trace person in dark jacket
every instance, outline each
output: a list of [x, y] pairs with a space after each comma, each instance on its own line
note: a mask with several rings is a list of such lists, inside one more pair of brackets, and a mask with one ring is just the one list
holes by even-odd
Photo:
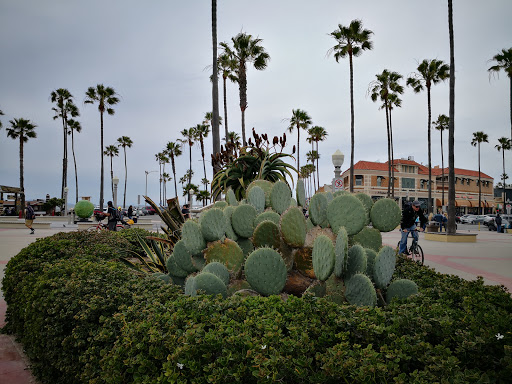
[[497, 229], [497, 233], [501, 233], [502, 218], [501, 217], [498, 211], [497, 214], [495, 218], [495, 222]]
[[112, 201], [108, 201], [107, 206], [108, 206], [108, 210], [107, 211], [106, 216], [108, 216], [108, 230], [112, 231], [116, 231], [117, 220], [117, 216], [115, 207], [113, 205]]
[[416, 230], [416, 218], [419, 218], [420, 222], [420, 230], [424, 231], [428, 220], [424, 215], [420, 207], [420, 202], [416, 200], [410, 205], [405, 206], [402, 213], [401, 230], [402, 234], [400, 243], [399, 252], [400, 253], [408, 255], [407, 246], [407, 237], [410, 231], [414, 239], [418, 242], [418, 234]]

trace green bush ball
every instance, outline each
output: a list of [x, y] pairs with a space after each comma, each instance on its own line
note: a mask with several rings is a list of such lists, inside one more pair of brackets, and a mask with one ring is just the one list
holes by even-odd
[[82, 200], [77, 203], [76, 204], [74, 208], [75, 214], [80, 218], [87, 218], [91, 217], [94, 211], [94, 205], [89, 201], [85, 200]]

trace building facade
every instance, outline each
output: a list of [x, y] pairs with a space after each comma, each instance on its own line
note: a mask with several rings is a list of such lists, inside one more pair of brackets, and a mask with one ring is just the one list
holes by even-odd
[[[394, 188], [394, 197], [402, 204], [409, 201], [419, 200], [423, 208], [427, 209], [428, 193], [428, 168], [414, 161], [411, 156], [407, 159], [397, 159], [393, 161], [394, 173], [394, 179], [391, 185], [388, 173], [388, 162], [382, 163], [378, 162], [360, 161], [354, 164], [354, 192], [363, 192], [376, 199], [388, 196], [388, 185]], [[478, 214], [479, 188], [479, 176], [477, 171], [455, 168], [456, 211], [458, 215], [473, 213]], [[448, 168], [443, 169], [436, 165], [432, 170], [432, 192], [433, 212], [445, 211], [448, 204]], [[493, 178], [481, 171], [480, 175], [481, 185], [481, 205], [484, 213], [491, 213], [496, 211], [497, 203], [494, 197]], [[342, 174], [344, 190], [349, 190], [350, 168]]]

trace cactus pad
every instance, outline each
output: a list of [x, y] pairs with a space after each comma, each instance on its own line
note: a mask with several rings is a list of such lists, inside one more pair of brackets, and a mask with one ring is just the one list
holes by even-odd
[[358, 273], [365, 273], [367, 266], [367, 259], [365, 251], [363, 247], [357, 244], [353, 246], [348, 250], [348, 255], [346, 263], [346, 269], [344, 275], [347, 279], [354, 275]]
[[244, 257], [248, 256], [254, 249], [253, 243], [252, 243], [250, 239], [239, 237], [236, 242], [242, 250], [243, 252]]
[[325, 283], [320, 281], [316, 281], [311, 285], [304, 291], [303, 296], [306, 295], [311, 295], [315, 297], [321, 298], [325, 296], [326, 294], [326, 287]]
[[297, 207], [290, 207], [282, 214], [280, 222], [280, 229], [281, 235], [284, 241], [289, 245], [293, 247], [301, 247], [304, 245], [306, 234], [306, 224], [304, 216], [301, 210]]
[[392, 277], [395, 270], [395, 265], [396, 261], [395, 250], [388, 246], [384, 246], [378, 253], [375, 259], [373, 271], [373, 276], [375, 283], [376, 287], [382, 289], [386, 287], [390, 282]]
[[278, 214], [282, 214], [284, 211], [290, 207], [291, 191], [287, 184], [283, 181], [278, 181], [274, 183], [274, 184], [270, 194], [270, 200], [272, 209], [276, 211]]
[[164, 273], [160, 272], [156, 272], [151, 275], [152, 277], [163, 281], [168, 284], [172, 283], [172, 280], [170, 276]]
[[280, 220], [281, 216], [275, 212], [271, 210], [267, 210], [257, 216], [254, 222], [255, 227], [261, 223], [262, 221], [267, 220], [271, 221], [278, 225], [279, 225]]
[[312, 254], [312, 258], [313, 266], [315, 274], [319, 280], [323, 281], [327, 280], [332, 273], [333, 272], [335, 259], [334, 252], [334, 246], [332, 240], [328, 237], [324, 235], [321, 235], [316, 238], [314, 242]]
[[207, 272], [203, 272], [195, 276], [194, 283], [196, 291], [202, 290], [208, 295], [214, 295], [221, 294], [225, 299], [227, 296], [227, 290], [226, 286], [221, 279], [217, 276], [211, 273]]
[[366, 275], [362, 274], [354, 274], [346, 283], [345, 297], [350, 304], [360, 306], [367, 306], [372, 307], [376, 305], [377, 299], [376, 292], [374, 287], [370, 279]]
[[387, 232], [391, 231], [397, 227], [400, 223], [401, 219], [401, 211], [398, 205], [394, 200], [387, 198], [383, 198], [375, 202], [371, 210], [370, 215], [371, 220], [373, 227], [377, 229], [382, 232]]
[[262, 188], [261, 188], [257, 186], [252, 187], [247, 193], [247, 200], [249, 204], [253, 206], [256, 210], [257, 213], [260, 214], [264, 211], [265, 207], [265, 193]]
[[367, 258], [367, 264], [366, 275], [373, 279], [373, 271], [375, 260], [377, 256], [377, 252], [372, 249], [368, 248], [365, 248], [365, 250]]
[[285, 264], [280, 254], [275, 250], [268, 248], [259, 248], [251, 253], [246, 260], [244, 269], [246, 278], [252, 288], [261, 294], [266, 296], [280, 293], [285, 285], [287, 277], [287, 272]]
[[189, 275], [185, 281], [184, 291], [185, 295], [190, 296], [196, 296], [195, 276], [196, 275]]
[[317, 193], [310, 199], [309, 206], [309, 217], [314, 225], [319, 225], [323, 227], [326, 227], [328, 223], [327, 218], [327, 209], [328, 203], [326, 195], [322, 193]]
[[242, 250], [238, 244], [234, 241], [226, 238], [225, 240], [212, 243], [209, 246], [204, 252], [204, 256], [208, 264], [215, 261], [219, 262], [225, 266], [233, 277], [237, 277], [240, 273], [244, 260], [244, 255]]
[[250, 285], [247, 281], [243, 280], [234, 280], [227, 286], [227, 290], [228, 296], [231, 296], [237, 292], [237, 291], [251, 289]]
[[189, 273], [183, 269], [177, 264], [174, 253], [173, 253], [167, 258], [166, 262], [166, 266], [168, 273], [174, 276], [179, 277], [186, 277]]
[[316, 277], [314, 271], [312, 260], [312, 248], [307, 247], [303, 247], [294, 250], [293, 252], [294, 262], [295, 268], [304, 275], [311, 278], [315, 279]]
[[335, 260], [334, 273], [336, 277], [341, 278], [345, 269], [346, 261], [348, 257], [348, 236], [346, 231], [344, 227], [341, 227], [337, 235], [335, 245]]
[[183, 270], [189, 273], [198, 271], [192, 262], [192, 254], [187, 248], [185, 244], [183, 239], [177, 242], [174, 246], [173, 250], [173, 254], [177, 265]]
[[211, 263], [204, 265], [206, 266], [202, 269], [201, 273], [207, 272], [211, 273], [215, 275], [221, 279], [225, 285], [228, 285], [230, 280], [230, 276], [229, 272], [226, 267], [222, 264], [218, 262], [211, 262]]
[[215, 202], [215, 203], [213, 207], [216, 208], [220, 209], [222, 210], [228, 206], [228, 203], [225, 201], [219, 201]]
[[274, 222], [270, 221], [262, 221], [256, 228], [253, 235], [252, 242], [256, 248], [268, 246], [267, 247], [275, 248], [275, 249], [279, 248], [281, 242], [281, 238], [279, 228]]
[[328, 280], [327, 278], [325, 283], [326, 287], [326, 295], [323, 297], [327, 300], [341, 305], [345, 303], [345, 299], [343, 294], [345, 290], [345, 286], [344, 285], [343, 280], [337, 277], [332, 273]]
[[373, 205], [373, 201], [371, 197], [365, 193], [361, 192], [360, 193], [356, 193], [354, 196], [359, 199], [362, 203], [366, 211], [367, 215], [367, 219], [365, 225], [369, 225], [370, 221], [370, 212]]
[[306, 202], [305, 189], [304, 181], [301, 177], [297, 180], [296, 191], [296, 200], [298, 205], [304, 207], [305, 207]]
[[312, 230], [307, 231], [305, 242], [304, 241], [304, 246], [307, 247], [313, 248], [314, 242], [317, 237], [321, 235], [324, 235], [330, 238], [334, 245], [336, 238], [336, 237], [330, 228], [321, 228], [320, 226], [316, 226], [311, 229]]
[[224, 217], [225, 215], [226, 225], [226, 237], [232, 240], [236, 241], [238, 238], [232, 227], [231, 218], [233, 212], [235, 208], [232, 206], [227, 206], [223, 211]]
[[202, 270], [206, 264], [206, 259], [205, 261], [204, 257], [202, 253], [198, 255], [194, 255], [191, 257], [192, 263], [197, 270]]
[[362, 245], [364, 248], [368, 248], [372, 249], [376, 252], [378, 252], [382, 245], [382, 237], [381, 232], [377, 229], [369, 227], [364, 227], [360, 232], [353, 236], [353, 243]]
[[189, 252], [194, 255], [199, 254], [206, 246], [206, 242], [202, 234], [201, 227], [196, 221], [192, 220], [186, 220], [182, 227], [182, 239], [184, 243]]
[[227, 223], [226, 219], [222, 210], [216, 208], [212, 208], [203, 213], [201, 217], [200, 227], [203, 236], [206, 241], [209, 242], [220, 240], [224, 238], [226, 231]]
[[246, 193], [249, 193], [251, 189], [255, 186], [262, 188], [265, 194], [265, 207], [269, 207], [271, 206], [270, 199], [270, 194], [273, 187], [273, 183], [267, 180], [258, 179], [253, 181], [252, 181], [247, 188]]
[[327, 210], [327, 218], [334, 232], [337, 233], [340, 227], [344, 226], [348, 235], [353, 235], [357, 233], [365, 226], [366, 220], [366, 211], [361, 201], [354, 196], [350, 195], [341, 195], [332, 200], [329, 204]]
[[256, 209], [252, 205], [246, 204], [242, 204], [237, 206], [233, 212], [231, 218], [231, 223], [234, 231], [237, 235], [245, 238], [249, 238], [253, 235], [254, 227], [254, 220], [257, 215]]
[[393, 281], [388, 287], [386, 294], [386, 300], [388, 304], [395, 298], [404, 299], [410, 296], [418, 293], [418, 287], [415, 282], [408, 279], [401, 279]]
[[230, 187], [226, 193], [226, 201], [229, 206], [236, 206], [238, 205], [238, 201], [234, 192]]

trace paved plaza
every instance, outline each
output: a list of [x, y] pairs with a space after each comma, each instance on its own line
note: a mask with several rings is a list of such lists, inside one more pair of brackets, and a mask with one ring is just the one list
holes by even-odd
[[[428, 241], [424, 239], [424, 234], [420, 233], [420, 242], [425, 254], [425, 264], [442, 273], [455, 274], [465, 279], [472, 280], [478, 276], [482, 276], [486, 284], [505, 285], [512, 292], [512, 234], [499, 234], [495, 232], [489, 232], [485, 226], [480, 227], [473, 225], [459, 225], [459, 232], [477, 234], [477, 243], [452, 243]], [[21, 384], [36, 383], [27, 367], [27, 362], [22, 352], [21, 346], [15, 342], [13, 337], [5, 335], [0, 335], [0, 383]], [[0, 228], [0, 281], [3, 277], [5, 267], [8, 261], [22, 249], [39, 238], [50, 236], [61, 231], [72, 231], [77, 230], [76, 226], [63, 226], [63, 224], [52, 224], [52, 228], [36, 230], [35, 235], [30, 235], [28, 229], [12, 229]], [[388, 233], [383, 233], [383, 243], [395, 247], [400, 238], [400, 233], [397, 229]], [[5, 324], [6, 304], [0, 291], [0, 328]], [[154, 221], [154, 229], [159, 228], [159, 223]]]

